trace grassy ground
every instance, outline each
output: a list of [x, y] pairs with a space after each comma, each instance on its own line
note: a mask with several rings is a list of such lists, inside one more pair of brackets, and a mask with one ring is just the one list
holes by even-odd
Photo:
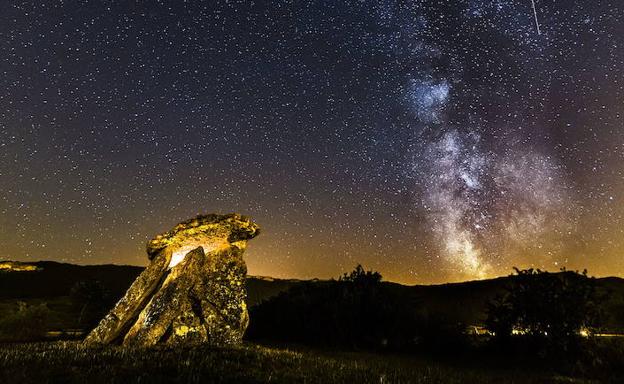
[[354, 352], [336, 352], [296, 349], [285, 349], [249, 344], [236, 348], [219, 349], [202, 347], [135, 349], [118, 347], [84, 348], [77, 342], [50, 342], [26, 344], [0, 344], [0, 383], [170, 383], [350, 383], [526, 383], [594, 383], [578, 379], [574, 379], [525, 369], [497, 368], [495, 362], [482, 361], [478, 364], [470, 363], [443, 363], [413, 356], [382, 355]]

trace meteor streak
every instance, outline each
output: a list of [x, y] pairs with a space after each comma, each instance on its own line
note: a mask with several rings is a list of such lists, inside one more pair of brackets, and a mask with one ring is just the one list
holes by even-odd
[[536, 9], [535, 0], [531, 0], [534, 17], [538, 35], [541, 35], [540, 27], [539, 23]]

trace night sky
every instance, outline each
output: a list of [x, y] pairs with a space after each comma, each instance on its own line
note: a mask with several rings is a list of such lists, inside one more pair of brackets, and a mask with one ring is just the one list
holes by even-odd
[[406, 283], [437, 283], [510, 274], [513, 267], [588, 269], [591, 275], [624, 275], [624, 3], [620, 0], [535, 0], [538, 29], [530, 0], [376, 1], [86, 1], [0, 2], [0, 259], [147, 265], [145, 243], [149, 238], [198, 213], [237, 212], [251, 216], [264, 230], [250, 245], [245, 256], [250, 274], [298, 278], [335, 277], [359, 264], [380, 271], [385, 279]]

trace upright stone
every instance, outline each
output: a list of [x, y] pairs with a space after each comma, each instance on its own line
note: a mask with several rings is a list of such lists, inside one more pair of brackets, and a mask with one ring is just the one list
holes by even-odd
[[179, 224], [170, 231], [156, 237], [148, 243], [147, 251], [150, 262], [149, 266], [141, 273], [122, 298], [85, 340], [86, 345], [117, 343], [128, 345], [149, 346], [161, 343], [207, 343], [213, 345], [227, 345], [240, 343], [249, 321], [245, 300], [246, 296], [245, 286], [246, 266], [242, 258], [247, 242], [259, 233], [259, 226], [239, 214], [220, 215], [212, 214], [197, 217]]

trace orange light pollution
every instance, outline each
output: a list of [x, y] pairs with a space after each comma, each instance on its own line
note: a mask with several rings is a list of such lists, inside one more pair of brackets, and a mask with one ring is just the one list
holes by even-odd
[[411, 284], [439, 283], [507, 275], [516, 267], [586, 269], [595, 276], [624, 275], [624, 48], [624, 23], [616, 2], [546, 2], [538, 4], [540, 32], [526, 2], [469, 1], [465, 2], [353, 2], [348, 5], [316, 3], [304, 8], [279, 2], [233, 3], [177, 2], [174, 7], [159, 3], [44, 2], [4, 7], [0, 15], [0, 187], [0, 260], [50, 260], [80, 264], [147, 264], [143, 250], [149, 238], [196, 214], [237, 212], [250, 217], [265, 230], [244, 255], [251, 274], [287, 278], [335, 278], [359, 264], [381, 273], [385, 280]]

